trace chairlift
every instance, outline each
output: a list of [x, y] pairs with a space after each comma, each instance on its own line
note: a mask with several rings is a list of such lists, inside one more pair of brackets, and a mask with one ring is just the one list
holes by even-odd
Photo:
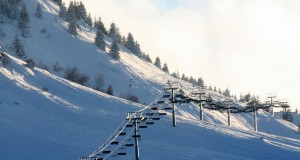
[[159, 101], [156, 103], [161, 104], [165, 103], [165, 101]]
[[167, 115], [167, 113], [159, 113], [159, 115]]
[[120, 131], [119, 136], [123, 136], [126, 135], [126, 132], [121, 132]]
[[182, 98], [182, 94], [177, 94], [176, 93], [175, 98]]
[[168, 98], [172, 95], [169, 94], [165, 94], [167, 95], [163, 95], [163, 98]]
[[120, 143], [117, 141], [113, 141], [109, 144], [114, 145], [116, 145]]
[[132, 135], [133, 138], [138, 137], [138, 138], [142, 136], [140, 135]]
[[189, 97], [182, 95], [181, 96], [182, 99], [187, 99]]
[[158, 110], [158, 107], [151, 107], [152, 110]]
[[164, 110], [171, 110], [173, 108], [171, 107], [165, 107]]
[[145, 125], [141, 126], [143, 125], [139, 126], [139, 128], [147, 128], [147, 126], [143, 126]]
[[112, 152], [109, 150], [104, 150], [103, 149], [102, 154], [110, 154]]
[[133, 124], [128, 124], [125, 126], [126, 128], [133, 127]]
[[131, 143], [130, 143], [126, 144], [125, 143], [125, 147], [131, 147], [135, 145]]
[[117, 155], [126, 155], [126, 152], [118, 152]]

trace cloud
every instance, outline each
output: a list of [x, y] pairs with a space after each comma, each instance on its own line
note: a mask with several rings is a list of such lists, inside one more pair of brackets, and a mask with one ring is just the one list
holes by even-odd
[[131, 32], [140, 43], [143, 50], [150, 54], [153, 59], [158, 55], [164, 63], [165, 60], [172, 71], [178, 70], [188, 75], [198, 76], [202, 76], [208, 84], [217, 85], [224, 89], [228, 87], [235, 93], [242, 93], [249, 92], [261, 95], [261, 96], [269, 92], [277, 92], [279, 97], [287, 98], [294, 106], [299, 105], [297, 99], [300, 89], [296, 84], [300, 81], [299, 64], [300, 59], [299, 55], [300, 49], [300, 1], [296, 0], [285, 1], [277, 0], [255, 0], [251, 1], [245, 0], [231, 0], [227, 1], [219, 0], [178, 0], [174, 1], [166, 0], [96, 0], [92, 1], [88, 0], [82, 0], [93, 16], [101, 16], [107, 27], [114, 21], [120, 28], [123, 35]]

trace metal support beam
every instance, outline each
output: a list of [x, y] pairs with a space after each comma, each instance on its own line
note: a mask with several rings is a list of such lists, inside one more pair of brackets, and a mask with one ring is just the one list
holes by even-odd
[[173, 126], [176, 127], [176, 115], [175, 108], [175, 104], [174, 100], [175, 102], [174, 95], [174, 89], [171, 89], [172, 95], [171, 99], [172, 97], [172, 110], [173, 122]]
[[256, 104], [255, 102], [253, 107], [254, 119], [254, 129], [256, 133], [257, 131], [257, 115], [256, 117], [257, 111]]
[[231, 126], [230, 113], [230, 106], [227, 110], [228, 116], [228, 126]]
[[138, 136], [138, 128], [136, 115], [135, 114], [134, 121], [134, 125], [135, 129], [134, 133], [135, 137], [134, 135], [135, 139], [135, 156], [136, 158], [134, 159], [139, 160], [139, 151]]

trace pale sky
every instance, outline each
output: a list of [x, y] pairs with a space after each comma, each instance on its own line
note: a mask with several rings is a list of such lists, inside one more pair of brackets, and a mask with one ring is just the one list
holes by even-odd
[[[221, 87], [223, 91], [228, 87], [232, 93], [237, 94], [250, 92], [259, 95], [263, 101], [268, 93], [276, 93], [277, 97], [281, 99], [287, 99], [293, 107], [300, 107], [300, 103], [297, 98], [300, 94], [300, 62], [300, 0], [290, 0], [286, 1], [280, 0], [208, 0], [81, 0], [94, 18], [100, 16], [107, 27], [113, 22], [117, 24], [122, 34], [127, 36], [128, 31], [132, 33], [134, 37], [140, 43], [142, 50], [149, 54], [153, 61], [158, 55], [162, 62], [167, 62], [170, 70], [173, 71], [179, 70], [182, 75], [183, 71], [187, 75], [195, 77], [203, 77], [206, 84]], [[64, 0], [68, 6], [70, 0]]]

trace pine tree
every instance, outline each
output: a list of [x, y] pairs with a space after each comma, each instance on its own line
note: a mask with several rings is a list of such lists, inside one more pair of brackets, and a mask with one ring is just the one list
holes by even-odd
[[22, 8], [20, 12], [19, 22], [18, 23], [18, 27], [21, 31], [21, 35], [24, 37], [27, 37], [30, 32], [29, 29], [29, 22], [30, 22], [28, 13], [26, 4], [24, 3], [22, 6]]
[[125, 46], [127, 42], [126, 37], [124, 36], [122, 36], [122, 38], [121, 42], [123, 46]]
[[86, 23], [91, 27], [92, 27], [93, 23], [92, 21], [91, 14], [89, 13], [85, 20]]
[[150, 63], [152, 63], [152, 60], [148, 54], [145, 54], [145, 60]]
[[199, 78], [198, 77], [197, 84], [198, 86], [203, 87], [204, 87], [204, 82], [202, 78], [203, 77]]
[[76, 15], [78, 20], [81, 19], [85, 20], [87, 16], [86, 8], [85, 7], [83, 3], [81, 1], [78, 6], [78, 4], [75, 5], [76, 13]]
[[168, 67], [166, 63], [164, 63], [162, 70], [167, 73], [169, 73], [169, 71]]
[[94, 44], [104, 51], [105, 51], [106, 44], [104, 40], [104, 36], [99, 29], [96, 34], [96, 38], [95, 39]]
[[107, 94], [112, 95], [113, 95], [113, 89], [111, 84], [110, 84], [107, 89], [106, 92]]
[[184, 73], [183, 73], [181, 77], [182, 80], [187, 81], [188, 78], [186, 77]]
[[70, 1], [69, 8], [68, 6], [66, 17], [66, 21], [69, 22], [75, 22], [77, 21], [76, 10], [76, 4], [72, 1]]
[[76, 21], [72, 21], [70, 22], [69, 23], [68, 28], [68, 32], [75, 36], [78, 34], [77, 29], [77, 25]]
[[107, 31], [101, 19], [101, 17], [99, 17], [97, 21], [96, 19], [94, 23], [94, 28], [101, 31], [104, 35], [108, 35]]
[[135, 44], [134, 39], [131, 33], [128, 33], [128, 34], [125, 46], [126, 48], [133, 52], [135, 47]]
[[141, 51], [139, 43], [138, 43], [136, 40], [134, 44], [134, 48], [133, 52], [136, 56], [141, 57], [142, 51]]
[[54, 2], [56, 2], [60, 7], [62, 4], [62, 0], [54, 0]]
[[43, 17], [42, 11], [40, 3], [38, 3], [37, 6], [36, 10], [35, 15], [37, 18], [42, 19]]
[[155, 60], [154, 65], [160, 69], [161, 69], [161, 65], [160, 58], [158, 56]]
[[61, 3], [63, 4], [61, 5], [60, 6], [59, 16], [63, 19], [66, 20], [67, 18], [67, 8], [65, 7], [65, 3]]
[[217, 87], [215, 85], [213, 91], [216, 92], [217, 92]]
[[14, 1], [9, 0], [7, 1], [6, 2], [6, 7], [5, 5], [3, 9], [4, 11], [5, 12], [6, 12], [7, 17], [12, 20], [16, 20], [17, 19], [19, 15], [19, 11], [18, 7], [19, 3]]
[[13, 43], [13, 50], [14, 50], [16, 55], [20, 58], [26, 59], [25, 50], [24, 52], [23, 45], [20, 40], [18, 36], [19, 35], [16, 35], [14, 40]]
[[227, 88], [223, 93], [224, 96], [228, 97], [232, 96], [230, 94], [230, 90]]
[[119, 29], [116, 27], [115, 23], [112, 23], [110, 27], [109, 34], [108, 32], [109, 38], [110, 36], [113, 40], [114, 41], [118, 42], [116, 43], [121, 43], [121, 41], [122, 37], [121, 37]]
[[117, 42], [115, 41], [113, 41], [109, 54], [112, 55], [110, 56], [117, 60], [121, 59], [120, 58], [119, 48]]

